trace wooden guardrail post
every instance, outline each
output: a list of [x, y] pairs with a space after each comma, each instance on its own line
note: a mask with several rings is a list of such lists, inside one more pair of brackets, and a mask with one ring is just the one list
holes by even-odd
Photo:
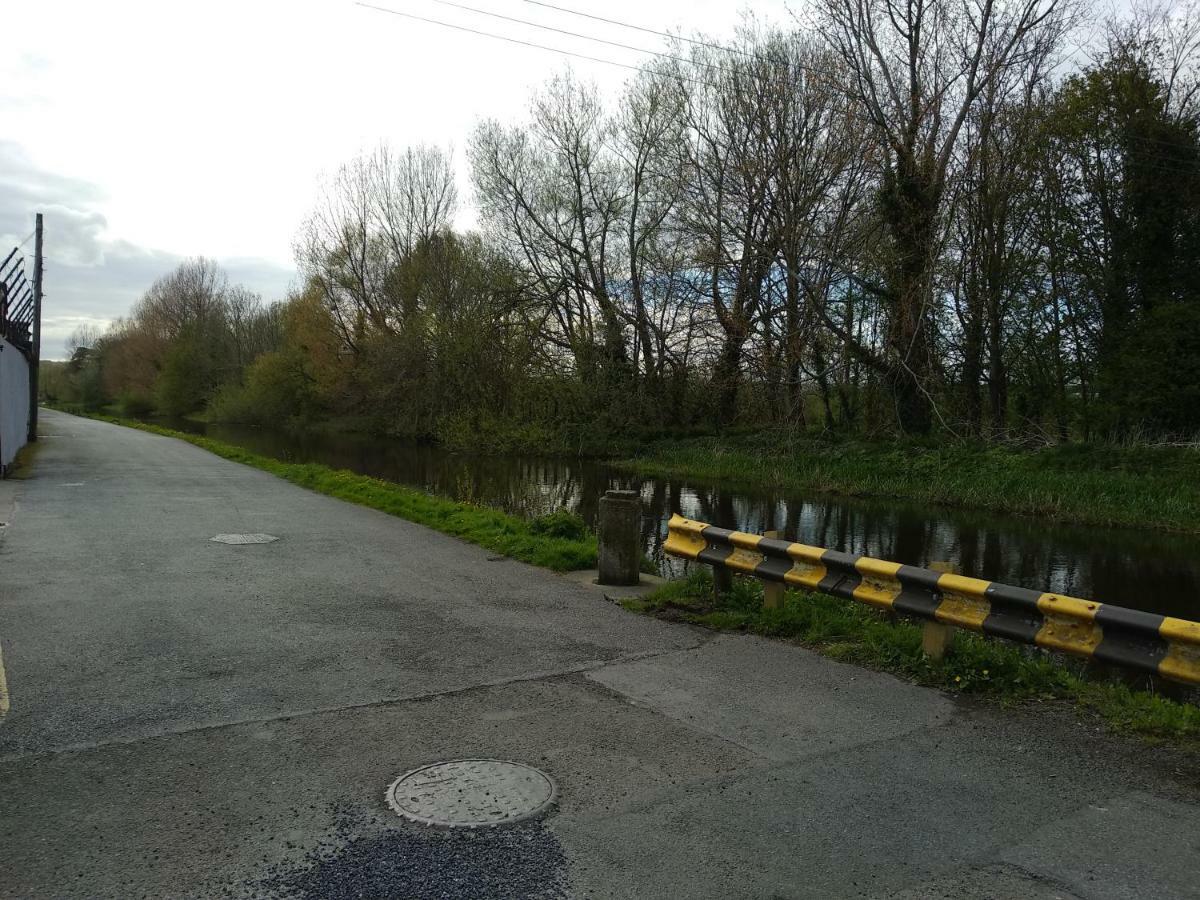
[[[763, 609], [777, 609], [782, 608], [785, 589], [784, 585], [778, 582], [763, 580], [764, 599], [763, 604]], [[780, 537], [779, 531], [775, 530], [764, 531], [764, 537], [776, 539]]]
[[[922, 626], [922, 650], [925, 656], [936, 661], [942, 660], [952, 644], [955, 630], [954, 626], [934, 621], [925, 621]], [[933, 571], [949, 574], [957, 574], [957, 569], [952, 563], [944, 562], [931, 562], [929, 568]]]
[[712, 573], [714, 593], [714, 600], [720, 600], [722, 594], [729, 592], [732, 588], [732, 571], [719, 564], [712, 565]]

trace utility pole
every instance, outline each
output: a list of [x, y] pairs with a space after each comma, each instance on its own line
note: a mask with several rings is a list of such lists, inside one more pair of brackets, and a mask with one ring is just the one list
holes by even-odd
[[42, 307], [43, 255], [43, 213], [37, 213], [35, 223], [35, 237], [33, 283], [33, 323], [30, 368], [30, 397], [28, 439], [32, 444], [37, 439], [39, 380]]

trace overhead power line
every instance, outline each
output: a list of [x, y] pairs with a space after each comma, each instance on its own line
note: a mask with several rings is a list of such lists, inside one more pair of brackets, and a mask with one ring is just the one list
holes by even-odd
[[600, 57], [580, 53], [468, 27], [421, 16], [386, 7], [379, 6], [360, 0], [356, 0], [355, 5], [368, 9], [404, 18], [502, 41], [526, 47], [547, 51], [571, 57], [618, 67], [637, 72], [648, 72], [652, 71], [643, 67]]
[[[438, 4], [493, 18], [560, 34], [605, 45], [649, 55], [679, 63], [737, 75], [745, 75], [745, 70], [715, 62], [691, 59], [667, 52], [645, 48], [536, 22], [489, 11], [450, 0], [430, 0]], [[795, 60], [777, 59], [739, 52], [758, 62], [777, 67], [782, 61], [785, 65], [794, 65], [797, 69], [814, 74], [823, 74], [814, 68]], [[798, 82], [774, 79], [764, 79], [765, 83], [791, 89], [801, 87]], [[690, 43], [722, 49], [721, 45], [688, 39]], [[669, 33], [651, 32], [669, 38]]]
[[430, 0], [438, 4], [493, 18], [610, 46], [666, 59], [686, 64], [696, 64], [722, 71], [737, 73], [738, 70], [715, 63], [697, 63], [684, 57], [660, 51], [640, 47], [595, 36], [572, 31], [494, 12], [447, 0]]
[[[641, 32], [676, 41], [740, 56], [753, 61], [773, 66], [780, 64], [781, 58], [766, 56], [734, 46], [649, 28], [635, 24], [592, 14], [536, 0], [522, 0], [532, 5], [579, 17]], [[814, 75], [821, 76], [828, 73], [794, 60], [782, 59], [785, 64], [794, 65], [797, 69]], [[715, 63], [697, 62], [692, 60], [686, 60], [692, 64], [733, 72], [740, 71]], [[679, 57], [654, 51], [643, 51], [674, 59]], [[604, 43], [615, 43], [597, 38], [586, 37], [587, 39], [600, 41]], [[550, 27], [535, 24], [535, 27]]]
[[696, 38], [691, 38], [630, 23], [556, 5], [538, 0], [522, 0], [529, 4], [567, 14], [637, 31], [712, 49], [739, 55], [759, 61], [770, 61], [754, 53], [738, 48]]
[[[484, 37], [641, 73], [659, 74], [644, 67], [602, 57], [585, 54], [426, 17], [357, 0], [355, 5], [371, 10]], [[440, 5], [573, 37], [691, 65], [737, 73], [736, 69], [718, 64], [694, 61], [678, 56], [579, 33], [485, 10], [448, 0], [431, 0]], [[530, 4], [671, 39], [677, 39], [691, 44], [734, 53], [762, 62], [773, 61], [740, 49], [697, 39], [688, 38], [535, 0], [522, 0]], [[1148, 164], [1151, 168], [1174, 174], [1195, 174], [1196, 170], [1190, 167], [1171, 167], [1171, 161], [1158, 161]], [[712, 82], [676, 73], [674, 77], [692, 83], [713, 88]], [[1135, 136], [1135, 140], [1179, 146], [1176, 142], [1147, 136]], [[781, 87], [800, 87], [796, 82], [767, 81]], [[799, 70], [816, 73], [815, 69], [792, 61]], [[1078, 46], [1070, 57], [1084, 51]], [[31, 234], [18, 248], [28, 242]]]
[[[740, 69], [718, 63], [693, 60], [679, 56], [567, 30], [497, 13], [448, 0], [431, 0], [440, 5], [623, 49], [683, 64], [735, 74], [744, 74]], [[356, 5], [368, 9], [493, 39], [643, 73], [659, 74], [648, 68], [603, 57], [580, 53], [423, 16], [362, 1], [356, 0]], [[798, 82], [763, 78], [763, 83], [794, 90], [802, 85]], [[687, 82], [712, 87], [712, 82], [675, 71], [672, 76]], [[818, 75], [828, 74], [794, 60], [785, 60], [785, 64], [793, 65], [799, 70]], [[778, 65], [780, 61], [744, 54], [765, 63]]]

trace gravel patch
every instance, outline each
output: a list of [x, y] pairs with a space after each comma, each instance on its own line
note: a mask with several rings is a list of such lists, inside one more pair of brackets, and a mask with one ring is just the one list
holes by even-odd
[[538, 821], [504, 828], [439, 830], [413, 825], [395, 825], [368, 835], [346, 836], [310, 851], [299, 865], [271, 865], [265, 878], [248, 887], [248, 896], [297, 900], [373, 900], [387, 898], [419, 900], [450, 898], [556, 900], [568, 897], [565, 858], [557, 839]]

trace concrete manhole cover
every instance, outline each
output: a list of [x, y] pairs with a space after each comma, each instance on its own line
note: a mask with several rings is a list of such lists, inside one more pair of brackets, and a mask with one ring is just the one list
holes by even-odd
[[386, 795], [387, 803], [401, 816], [420, 823], [448, 827], [485, 827], [514, 823], [543, 813], [552, 806], [556, 798], [556, 785], [545, 773], [524, 764], [492, 759], [465, 759], [428, 765], [408, 772], [391, 784]]
[[244, 544], [262, 544], [277, 541], [277, 537], [269, 534], [261, 533], [254, 533], [250, 534], [218, 534], [209, 540], [216, 542], [239, 545]]

